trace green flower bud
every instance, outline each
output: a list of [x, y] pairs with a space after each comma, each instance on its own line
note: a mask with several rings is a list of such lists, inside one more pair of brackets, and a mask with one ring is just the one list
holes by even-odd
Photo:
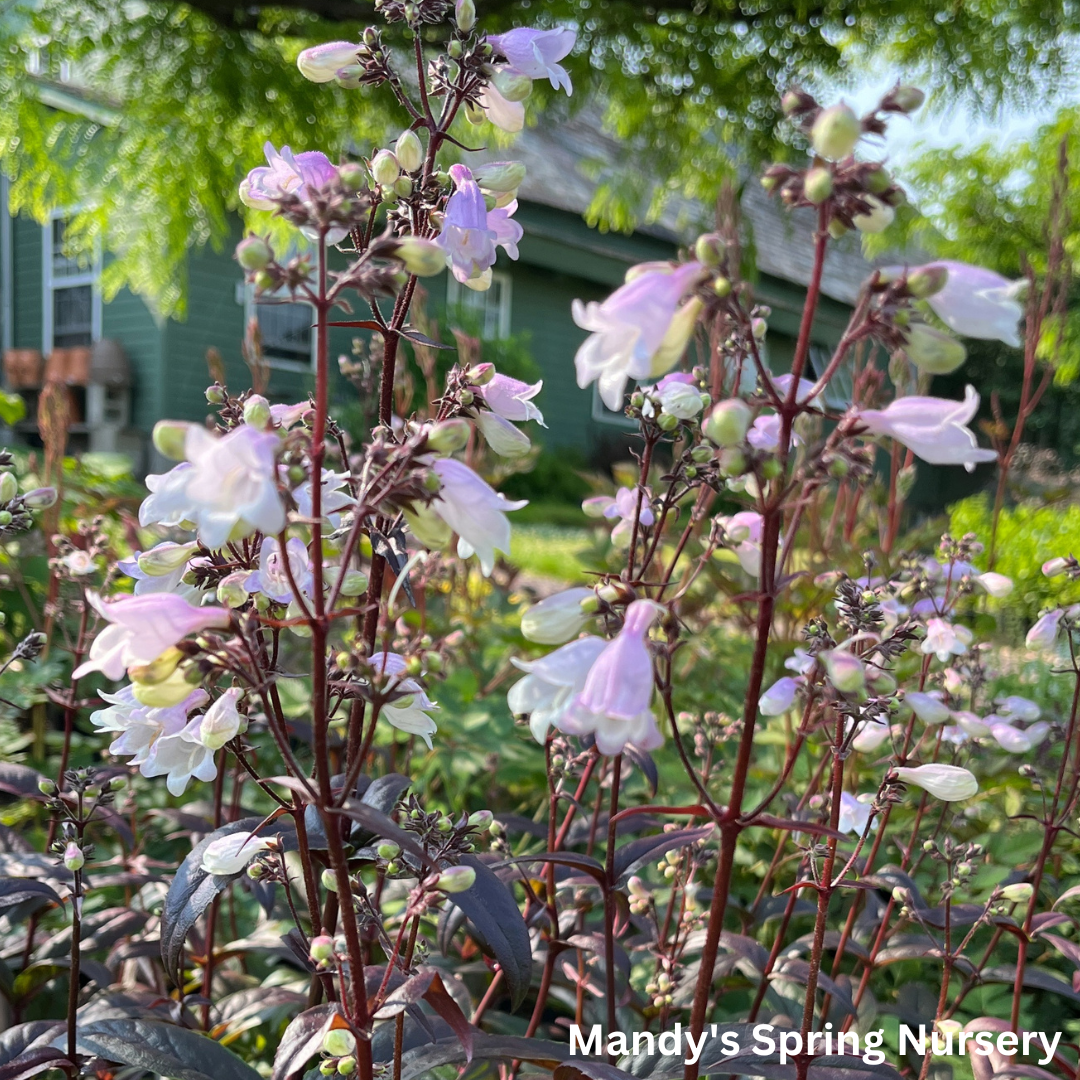
[[920, 299], [931, 297], [941, 291], [946, 285], [948, 278], [948, 269], [942, 265], [929, 265], [914, 270], [907, 276], [906, 287], [911, 296]]
[[401, 198], [407, 198], [412, 194], [414, 186], [412, 179], [407, 176], [400, 176], [392, 186], [394, 193]]
[[52, 780], [46, 779], [41, 779], [38, 784], [39, 791], [44, 795], [49, 798], [55, 797], [58, 791], [57, 785]]
[[236, 247], [236, 258], [243, 269], [249, 271], [256, 271], [265, 269], [273, 259], [273, 253], [268, 243], [260, 237], [254, 236], [248, 236]]
[[509, 70], [500, 70], [495, 73], [492, 79], [494, 86], [505, 99], [512, 102], [518, 102], [523, 101], [531, 95], [533, 80], [528, 76]]
[[866, 190], [873, 194], [881, 194], [888, 190], [892, 185], [892, 179], [889, 173], [882, 167], [878, 165], [868, 172], [866, 179]]
[[814, 151], [822, 157], [831, 160], [839, 160], [851, 154], [861, 134], [861, 125], [857, 116], [845, 103], [822, 110], [814, 122], [811, 132], [811, 140]]
[[442, 247], [432, 240], [413, 236], [401, 237], [395, 255], [401, 261], [410, 274], [421, 277], [434, 276], [446, 269], [446, 253]]
[[344, 1028], [332, 1028], [324, 1037], [322, 1047], [323, 1051], [333, 1057], [342, 1057], [352, 1054], [356, 1048], [356, 1040], [352, 1032]]
[[468, 866], [455, 866], [441, 872], [435, 886], [442, 891], [451, 894], [459, 893], [468, 890], [475, 883], [476, 875], [475, 870]]
[[337, 1070], [336, 1061], [327, 1059], [319, 1063], [319, 1072], [324, 1076], [328, 1076], [335, 1075]]
[[695, 244], [694, 251], [696, 260], [706, 266], [713, 267], [719, 266], [725, 256], [725, 245], [721, 237], [714, 233], [699, 236]]
[[722, 449], [717, 458], [719, 471], [724, 477], [735, 477], [743, 475], [746, 471], [747, 465], [745, 455], [740, 447], [729, 447]]
[[356, 1071], [357, 1065], [356, 1058], [350, 1055], [339, 1059], [337, 1065], [337, 1073], [342, 1076], [346, 1076], [351, 1074]]
[[737, 446], [743, 442], [752, 421], [752, 410], [742, 399], [733, 398], [717, 403], [712, 409], [702, 426], [703, 434], [718, 446], [725, 447]]
[[63, 863], [66, 869], [73, 872], [80, 870], [85, 864], [85, 855], [77, 843], [73, 842], [69, 842], [65, 848], [63, 858]]
[[494, 820], [494, 814], [489, 810], [481, 810], [471, 814], [468, 820], [469, 826], [480, 832], [487, 832]]
[[665, 412], [657, 420], [657, 424], [664, 432], [673, 432], [679, 425], [679, 417]]
[[377, 853], [379, 857], [387, 861], [395, 859], [401, 852], [400, 846], [395, 843], [389, 841], [385, 841], [377, 846]]
[[219, 385], [214, 385], [207, 388], [204, 394], [207, 403], [213, 405], [219, 405], [224, 403], [226, 399], [223, 389]]
[[155, 447], [163, 456], [175, 461], [181, 461], [185, 459], [185, 450], [186, 438], [189, 424], [181, 421], [163, 420], [155, 424], [152, 435], [152, 442]]
[[468, 442], [471, 432], [471, 425], [464, 419], [459, 417], [439, 422], [430, 429], [427, 436], [427, 445], [438, 454], [450, 454], [463, 449]]
[[902, 86], [897, 88], [888, 96], [891, 104], [899, 111], [909, 114], [919, 109], [925, 100], [925, 94], [921, 89], [911, 86]]
[[275, 290], [277, 283], [273, 274], [266, 270], [260, 270], [254, 274], [253, 281], [257, 292], [265, 292]]
[[478, 165], [473, 171], [475, 181], [486, 192], [498, 195], [515, 193], [526, 177], [526, 167], [522, 162], [511, 161], [509, 162], [496, 162]]
[[833, 178], [829, 169], [822, 167], [814, 167], [807, 172], [804, 183], [804, 191], [807, 199], [816, 205], [822, 203], [833, 193]]
[[460, 40], [455, 39], [450, 41], [447, 47], [447, 52], [451, 59], [457, 60], [462, 57], [464, 50], [463, 46]]
[[422, 142], [413, 130], [407, 128], [399, 137], [395, 145], [394, 153], [401, 168], [406, 172], [414, 172], [420, 169], [424, 161], [424, 150]]
[[1031, 898], [1034, 892], [1033, 884], [1022, 882], [1004, 886], [1001, 890], [1001, 896], [1006, 900], [1012, 902], [1028, 902]]
[[366, 184], [367, 174], [363, 166], [355, 162], [348, 162], [338, 167], [338, 173], [342, 186], [347, 192], [354, 193], [364, 188]]
[[474, 27], [476, 20], [476, 12], [474, 0], [456, 0], [455, 11], [455, 18], [459, 29], [463, 32], [468, 33]]
[[948, 374], [958, 369], [966, 359], [966, 349], [961, 342], [950, 334], [920, 322], [915, 322], [908, 328], [904, 350], [907, 356], [921, 371], [931, 374]]
[[331, 892], [337, 893], [337, 880], [335, 872], [328, 868], [322, 871], [321, 878], [321, 882], [324, 888]]
[[712, 288], [715, 295], [722, 299], [728, 297], [732, 291], [732, 284], [729, 278], [721, 275], [714, 278], [712, 282]]
[[371, 161], [371, 172], [375, 182], [384, 187], [392, 187], [400, 174], [399, 164], [393, 153], [385, 149], [379, 151]]
[[18, 495], [18, 481], [14, 474], [9, 472], [5, 472], [0, 477], [0, 503], [7, 504]]

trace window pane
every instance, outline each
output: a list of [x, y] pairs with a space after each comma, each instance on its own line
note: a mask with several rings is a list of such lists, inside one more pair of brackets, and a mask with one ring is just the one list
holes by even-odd
[[302, 303], [262, 303], [255, 306], [261, 334], [264, 354], [268, 359], [285, 360], [307, 365], [311, 364], [313, 332], [313, 310], [310, 305]]
[[58, 218], [52, 221], [52, 275], [54, 279], [73, 276], [82, 273], [87, 273], [86, 268], [80, 267], [77, 259], [64, 254], [64, 244], [67, 227], [66, 220]]
[[66, 347], [88, 345], [92, 344], [92, 287], [88, 285], [54, 289], [53, 296], [53, 347]]
[[509, 319], [509, 298], [508, 281], [502, 274], [495, 274], [490, 289], [480, 292], [470, 289], [450, 277], [448, 281], [447, 303], [476, 321], [481, 337], [487, 340], [496, 340], [503, 336], [503, 330]]

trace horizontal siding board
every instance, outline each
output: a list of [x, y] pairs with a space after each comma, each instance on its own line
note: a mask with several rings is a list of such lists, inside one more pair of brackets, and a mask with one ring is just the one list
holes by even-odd
[[13, 343], [15, 347], [41, 349], [43, 329], [42, 310], [42, 227], [27, 216], [18, 216], [12, 221], [13, 301]]

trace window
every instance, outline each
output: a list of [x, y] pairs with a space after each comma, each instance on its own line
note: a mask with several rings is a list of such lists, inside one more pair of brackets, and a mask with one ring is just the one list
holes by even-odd
[[449, 309], [465, 313], [479, 324], [481, 337], [486, 340], [495, 340], [508, 337], [510, 333], [510, 324], [512, 281], [510, 275], [502, 272], [493, 272], [491, 288], [483, 292], [477, 292], [459, 283], [452, 275], [448, 275], [447, 294], [447, 305]]
[[260, 296], [257, 301], [250, 286], [245, 289], [247, 318], [257, 317], [264, 357], [271, 366], [281, 369], [306, 372], [312, 369], [314, 361], [315, 333], [315, 315], [313, 307], [307, 302], [290, 300], [287, 295], [282, 297]]
[[47, 355], [55, 349], [90, 345], [101, 336], [101, 301], [98, 286], [100, 259], [96, 256], [90, 264], [71, 255], [66, 243], [68, 218], [62, 214], [54, 217], [44, 226], [43, 249], [43, 350]]
[[627, 429], [633, 429], [638, 426], [637, 421], [629, 419], [623, 411], [628, 403], [630, 397], [638, 387], [637, 382], [631, 379], [627, 383], [622, 408], [617, 411], [609, 409], [600, 396], [598, 381], [592, 384], [592, 406], [591, 411], [592, 419], [597, 422]]

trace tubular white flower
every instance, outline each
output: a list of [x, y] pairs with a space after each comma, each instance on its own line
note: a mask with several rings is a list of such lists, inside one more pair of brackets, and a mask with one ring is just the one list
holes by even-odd
[[1025, 312], [1020, 299], [1027, 285], [1026, 280], [1010, 280], [990, 270], [958, 261], [943, 260], [929, 266], [946, 268], [948, 273], [945, 285], [927, 300], [939, 318], [954, 331], [966, 337], [1000, 341], [1016, 348], [1022, 344], [1018, 326]]
[[240, 873], [260, 854], [272, 846], [265, 838], [249, 832], [236, 832], [212, 841], [203, 852], [201, 866], [204, 871], [215, 876], [231, 876]]
[[302, 75], [310, 81], [317, 83], [328, 83], [336, 78], [339, 70], [357, 62], [358, 46], [350, 42], [336, 41], [312, 47], [304, 50], [298, 55], [297, 65]]
[[865, 830], [870, 820], [871, 804], [873, 800], [873, 795], [867, 794], [856, 796], [844, 791], [841, 796], [841, 806], [837, 830], [843, 833], [854, 833], [860, 836]]
[[539, 394], [543, 386], [543, 380], [531, 385], [496, 372], [489, 382], [479, 388], [479, 392], [488, 408], [495, 414], [506, 420], [518, 422], [535, 420], [544, 427], [543, 415], [531, 400]]
[[1053, 647], [1058, 637], [1060, 621], [1065, 613], [1062, 609], [1056, 609], [1042, 615], [1026, 634], [1026, 644], [1029, 648], [1048, 649]]
[[936, 697], [931, 694], [912, 690], [905, 695], [904, 700], [911, 708], [920, 721], [929, 726], [944, 724], [950, 717], [950, 710]]
[[430, 715], [429, 711], [438, 711], [439, 706], [429, 699], [420, 684], [411, 678], [403, 677], [407, 666], [404, 658], [393, 652], [381, 652], [372, 655], [370, 662], [374, 670], [384, 678], [383, 689], [408, 695], [384, 704], [380, 716], [392, 726], [409, 734], [418, 735], [430, 749], [434, 748], [430, 737], [437, 732], [437, 725]]
[[1004, 598], [1010, 595], [1014, 587], [1012, 579], [1002, 574], [994, 572], [987, 572], [977, 575], [975, 579], [982, 588], [991, 596], [998, 599]]
[[964, 626], [951, 624], [942, 618], [928, 618], [926, 629], [926, 636], [920, 647], [920, 651], [926, 655], [934, 654], [942, 662], [947, 662], [952, 656], [965, 654], [973, 638], [971, 631]]
[[528, 608], [521, 618], [521, 632], [527, 640], [541, 644], [562, 644], [572, 639], [584, 628], [590, 617], [582, 608], [582, 601], [594, 598], [594, 590], [584, 587], [574, 587], [549, 596]]
[[121, 678], [127, 668], [150, 663], [189, 634], [209, 628], [223, 629], [229, 625], [230, 613], [219, 607], [194, 607], [181, 597], [167, 593], [156, 593], [140, 596], [127, 596], [106, 604], [96, 593], [87, 592], [87, 599], [93, 609], [110, 624], [98, 634], [90, 648], [88, 659], [72, 673], [75, 679], [94, 671], [100, 671], [113, 681]]
[[533, 446], [529, 437], [507, 420], [492, 412], [482, 411], [475, 416], [475, 422], [485, 440], [494, 452], [502, 457], [513, 459], [527, 455]]
[[671, 355], [677, 342], [665, 340], [674, 323], [682, 331], [676, 322], [682, 300], [704, 272], [699, 263], [691, 262], [674, 269], [667, 265], [646, 270], [619, 288], [602, 303], [573, 301], [573, 319], [578, 326], [591, 332], [574, 357], [578, 384], [582, 389], [598, 380], [602, 400], [613, 410], [621, 409], [627, 380], [661, 375], [677, 362], [686, 344], [685, 336], [677, 355]]
[[766, 690], [759, 699], [759, 712], [764, 716], [778, 716], [788, 711], [794, 704], [800, 679], [789, 677], [782, 677]]
[[975, 436], [967, 426], [977, 411], [980, 397], [969, 384], [962, 403], [932, 397], [912, 396], [897, 398], [885, 410], [862, 410], [855, 414], [872, 434], [892, 437], [910, 449], [919, 457], [931, 464], [959, 464], [972, 471], [977, 463], [995, 461], [997, 457], [996, 451], [978, 448]]
[[246, 719], [238, 712], [236, 703], [243, 691], [238, 688], [227, 688], [200, 719], [198, 733], [201, 744], [212, 750], [220, 749], [239, 734], [246, 726]]
[[505, 513], [524, 507], [528, 500], [509, 500], [495, 491], [466, 465], [452, 458], [440, 458], [430, 464], [443, 485], [430, 507], [458, 536], [458, 555], [465, 559], [475, 553], [479, 557], [483, 574], [488, 577], [494, 568], [497, 550], [507, 554], [510, 549], [510, 525]]
[[900, 767], [894, 770], [897, 776], [904, 783], [922, 788], [934, 797], [946, 802], [962, 801], [972, 797], [978, 792], [978, 781], [970, 771], [961, 767], [944, 764], [933, 763], [912, 767]]

